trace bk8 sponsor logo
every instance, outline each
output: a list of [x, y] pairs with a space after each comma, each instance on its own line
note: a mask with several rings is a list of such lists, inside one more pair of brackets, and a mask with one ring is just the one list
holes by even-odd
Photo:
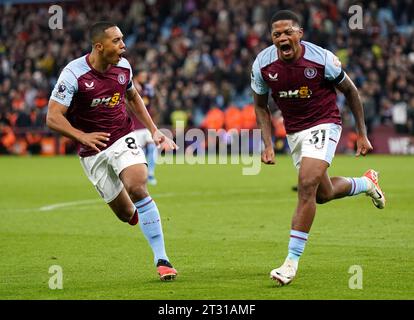
[[115, 92], [113, 96], [100, 98], [94, 98], [91, 103], [90, 107], [95, 107], [100, 105], [104, 105], [110, 108], [112, 108], [119, 104], [120, 102], [120, 94], [119, 92]]
[[279, 98], [310, 98], [312, 94], [312, 91], [307, 87], [309, 86], [301, 86], [300, 88], [295, 90], [281, 91], [278, 92], [279, 96]]

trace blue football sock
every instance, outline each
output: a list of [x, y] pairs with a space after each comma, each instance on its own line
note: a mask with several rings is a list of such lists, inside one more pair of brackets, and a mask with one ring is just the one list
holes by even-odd
[[288, 254], [287, 258], [293, 260], [298, 261], [304, 250], [308, 237], [308, 233], [303, 232], [294, 230], [291, 230], [290, 235], [290, 239], [288, 249]]
[[366, 192], [368, 189], [368, 183], [367, 178], [363, 177], [358, 177], [360, 178], [346, 178], [351, 184], [351, 189], [348, 195], [351, 196], [358, 195], [358, 194]]
[[150, 196], [149, 196], [135, 203], [135, 205], [138, 211], [139, 219], [139, 224], [141, 229], [149, 243], [152, 249], [154, 256], [154, 263], [156, 264], [160, 258], [169, 261], [169, 260], [166, 254], [163, 235], [160, 215], [157, 207], [155, 203]]
[[149, 143], [146, 147], [146, 156], [148, 163], [148, 174], [150, 177], [154, 177], [155, 175], [155, 169], [157, 158], [158, 152], [155, 144], [153, 143]]

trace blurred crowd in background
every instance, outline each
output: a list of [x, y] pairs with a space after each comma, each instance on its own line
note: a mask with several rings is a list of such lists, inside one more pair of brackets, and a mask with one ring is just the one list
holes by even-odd
[[[358, 1], [363, 9], [363, 29], [350, 30], [348, 23], [352, 14], [347, 12], [353, 2], [345, 0], [334, 1], [232, 0], [159, 0], [103, 1], [76, 1], [59, 3], [63, 9], [63, 30], [51, 30], [48, 25], [50, 4], [30, 4], [0, 5], [0, 153], [20, 151], [11, 149], [17, 139], [25, 139], [29, 153], [39, 152], [39, 141], [48, 135], [45, 120], [49, 96], [61, 70], [68, 62], [89, 52], [92, 48], [88, 38], [88, 29], [95, 21], [108, 20], [116, 23], [123, 32], [129, 60], [135, 74], [146, 70], [155, 91], [155, 99], [152, 104], [154, 117], [160, 126], [174, 126], [175, 120], [182, 120], [187, 127], [207, 127], [212, 125], [209, 117], [213, 113], [224, 120], [213, 125], [227, 127], [225, 110], [240, 111], [252, 116], [252, 92], [250, 86], [251, 65], [259, 52], [271, 44], [268, 20], [278, 9], [291, 9], [302, 17], [304, 32], [304, 39], [313, 42], [334, 52], [342, 62], [343, 67], [356, 84], [364, 104], [367, 126], [370, 133], [378, 125], [390, 126], [400, 133], [414, 134], [414, 0], [374, 1]], [[344, 126], [353, 126], [353, 119], [343, 96], [338, 95], [338, 105], [342, 113]], [[270, 105], [274, 113], [275, 135], [281, 122], [276, 106]], [[231, 121], [234, 126], [254, 125], [254, 121], [245, 121]]]

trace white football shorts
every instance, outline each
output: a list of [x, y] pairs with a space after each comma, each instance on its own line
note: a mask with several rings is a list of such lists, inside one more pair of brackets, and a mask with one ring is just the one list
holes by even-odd
[[154, 143], [151, 133], [148, 129], [144, 128], [145, 129], [139, 129], [134, 131], [136, 135], [137, 139], [137, 145], [141, 147], [142, 148], [146, 146], [146, 145], [150, 143]]
[[132, 132], [120, 138], [108, 148], [92, 156], [80, 158], [81, 164], [87, 176], [103, 199], [108, 203], [115, 199], [123, 189], [123, 184], [119, 177], [122, 170], [132, 165], [139, 164], [147, 164], [144, 152], [138, 145], [135, 133]]
[[341, 136], [342, 126], [335, 124], [329, 123], [327, 124], [321, 124], [308, 129], [297, 132], [292, 134], [288, 134], [287, 137], [288, 144], [291, 151], [294, 166], [299, 170], [302, 157], [306, 157], [320, 159], [326, 161], [330, 166], [334, 157], [337, 145]]

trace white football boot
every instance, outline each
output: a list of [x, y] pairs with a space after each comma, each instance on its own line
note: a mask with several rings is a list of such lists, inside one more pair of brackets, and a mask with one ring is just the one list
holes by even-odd
[[292, 282], [296, 275], [298, 267], [298, 261], [293, 260], [286, 258], [286, 259], [282, 266], [276, 269], [273, 269], [270, 273], [270, 278], [277, 281], [275, 282], [280, 286], [288, 285], [291, 281]]
[[364, 177], [366, 177], [369, 184], [368, 190], [366, 192], [367, 196], [371, 196], [373, 204], [379, 209], [383, 209], [385, 206], [386, 201], [385, 196], [380, 187], [378, 182], [379, 176], [378, 172], [372, 169], [369, 169], [368, 171], [364, 173]]

